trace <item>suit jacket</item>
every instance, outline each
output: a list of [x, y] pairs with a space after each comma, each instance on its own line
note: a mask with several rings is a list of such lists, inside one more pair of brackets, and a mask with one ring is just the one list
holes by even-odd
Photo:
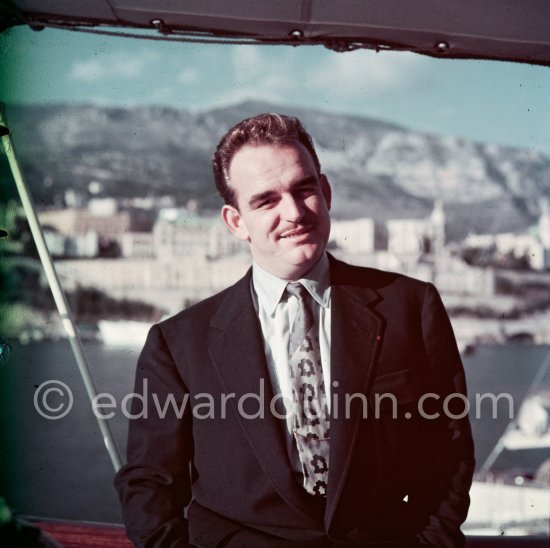
[[[332, 404], [329, 477], [326, 504], [308, 495], [293, 477], [284, 443], [285, 422], [269, 412], [272, 395], [259, 322], [250, 294], [251, 270], [234, 286], [152, 327], [138, 362], [135, 391], [145, 399], [134, 398], [132, 412], [142, 417], [130, 420], [126, 466], [115, 476], [128, 535], [138, 546], [180, 546], [187, 542], [202, 546], [287, 546], [358, 545], [411, 546], [417, 543], [443, 547], [464, 545], [460, 524], [466, 519], [474, 461], [469, 418], [463, 416], [465, 385], [464, 372], [448, 316], [434, 286], [402, 275], [348, 265], [331, 257], [331, 358]], [[186, 520], [182, 510], [192, 499]]]

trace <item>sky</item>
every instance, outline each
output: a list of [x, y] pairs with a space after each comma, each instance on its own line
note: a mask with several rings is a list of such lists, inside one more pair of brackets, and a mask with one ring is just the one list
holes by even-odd
[[159, 105], [199, 111], [231, 105], [247, 99], [264, 99], [278, 104], [320, 109], [324, 111], [372, 117], [421, 131], [537, 150], [550, 155], [550, 68], [507, 62], [435, 59], [410, 53], [361, 51], [338, 54], [322, 47], [199, 45], [126, 39], [50, 29], [37, 32], [24, 27], [16, 27], [0, 35], [0, 100], [5, 103], [36, 104], [71, 102], [131, 107], [143, 105]]

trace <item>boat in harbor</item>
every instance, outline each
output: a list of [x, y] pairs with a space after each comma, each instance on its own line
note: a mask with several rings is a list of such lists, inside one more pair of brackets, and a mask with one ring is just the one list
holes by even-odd
[[134, 320], [99, 320], [98, 325], [101, 340], [105, 345], [112, 346], [120, 346], [143, 347], [150, 327], [153, 323]]

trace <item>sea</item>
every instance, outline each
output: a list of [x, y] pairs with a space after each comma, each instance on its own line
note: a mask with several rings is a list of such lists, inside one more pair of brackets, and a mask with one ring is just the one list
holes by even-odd
[[[44, 341], [21, 345], [14, 342], [11, 356], [7, 363], [0, 363], [0, 495], [6, 499], [12, 509], [23, 515], [97, 522], [120, 523], [122, 518], [113, 484], [113, 466], [107, 452], [69, 344], [65, 339], [56, 342]], [[477, 468], [481, 468], [510, 422], [509, 400], [513, 402], [512, 414], [516, 416], [543, 363], [550, 358], [550, 346], [515, 343], [480, 346], [463, 358], [472, 408], [470, 414], [476, 447]], [[108, 347], [97, 341], [90, 341], [85, 344], [85, 351], [98, 393], [108, 393], [112, 396], [102, 402], [115, 402], [115, 406], [103, 409], [105, 413], [114, 413], [108, 422], [120, 451], [124, 454], [128, 422], [121, 410], [121, 403], [125, 395], [133, 392], [133, 379], [139, 349], [131, 347]], [[543, 450], [503, 451], [494, 462], [492, 471], [516, 470], [526, 474], [533, 473], [543, 460], [550, 456], [548, 449]], [[496, 416], [487, 400], [476, 410], [476, 394], [510, 394], [499, 400]], [[72, 392], [72, 408], [67, 414], [54, 420], [41, 415], [36, 406], [44, 415], [65, 413], [60, 405], [69, 401], [66, 386]], [[40, 407], [46, 389], [51, 390], [45, 400], [51, 410]], [[544, 381], [550, 390], [548, 375]]]

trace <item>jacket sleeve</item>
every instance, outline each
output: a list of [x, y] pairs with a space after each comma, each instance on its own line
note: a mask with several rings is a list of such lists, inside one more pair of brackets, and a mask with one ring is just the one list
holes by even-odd
[[192, 454], [191, 412], [189, 408], [189, 394], [178, 372], [159, 326], [155, 324], [150, 330], [137, 364], [135, 386], [130, 412], [127, 448], [127, 463], [115, 476], [115, 486], [119, 495], [127, 534], [136, 546], [146, 548], [155, 546], [172, 547], [185, 545], [188, 541], [187, 522], [184, 516], [184, 509], [191, 497], [190, 476], [190, 465]]
[[429, 401], [436, 404], [431, 412], [426, 404], [426, 413], [431, 417], [434, 413], [438, 413], [437, 423], [438, 431], [442, 434], [437, 450], [438, 458], [442, 461], [437, 465], [439, 477], [434, 478], [434, 497], [429, 505], [431, 509], [428, 522], [416, 539], [422, 544], [441, 547], [462, 547], [466, 541], [459, 527], [466, 519], [470, 501], [469, 494], [475, 465], [473, 440], [467, 412], [469, 408], [466, 398], [466, 386], [464, 370], [450, 321], [438, 292], [432, 284], [427, 284], [422, 309], [422, 334], [427, 360], [429, 384], [434, 393]]

